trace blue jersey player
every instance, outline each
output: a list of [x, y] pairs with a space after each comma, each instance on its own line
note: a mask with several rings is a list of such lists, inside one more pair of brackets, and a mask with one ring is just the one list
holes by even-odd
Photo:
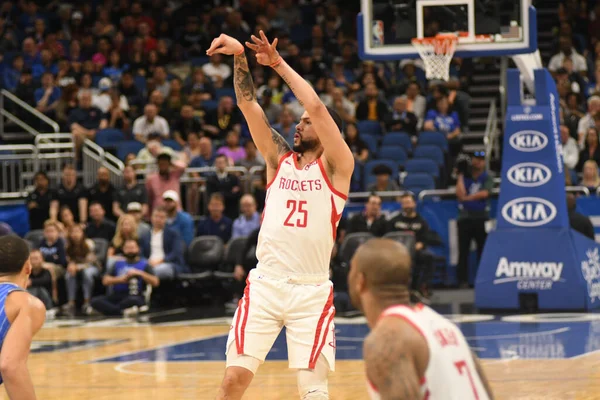
[[27, 366], [27, 361], [33, 336], [38, 332], [45, 320], [45, 307], [41, 301], [28, 293], [25, 289], [28, 283], [32, 267], [29, 260], [29, 247], [25, 241], [15, 236], [2, 236], [0, 242], [0, 383], [4, 383], [8, 397], [12, 400], [36, 400], [35, 392]]

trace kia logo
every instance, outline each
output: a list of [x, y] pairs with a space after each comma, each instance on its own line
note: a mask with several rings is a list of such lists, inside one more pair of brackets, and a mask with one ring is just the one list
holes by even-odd
[[515, 185], [522, 187], [536, 187], [541, 186], [548, 182], [552, 175], [550, 169], [544, 165], [532, 162], [525, 162], [513, 166], [508, 170], [507, 175], [508, 180]]
[[538, 131], [528, 130], [516, 132], [512, 135], [509, 140], [510, 145], [515, 149], [522, 152], [533, 152], [538, 151], [546, 147], [548, 143], [548, 138], [542, 133]]
[[514, 225], [522, 227], [536, 227], [544, 225], [550, 222], [556, 217], [557, 213], [556, 207], [552, 203], [547, 200], [535, 197], [526, 197], [514, 199], [505, 204], [502, 210], [502, 215], [504, 219]]

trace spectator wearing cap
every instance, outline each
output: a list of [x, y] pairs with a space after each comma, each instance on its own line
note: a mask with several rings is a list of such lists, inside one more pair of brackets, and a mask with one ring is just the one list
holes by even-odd
[[368, 192], [398, 191], [399, 191], [400, 187], [398, 183], [390, 178], [393, 172], [387, 165], [378, 165], [373, 169], [373, 173], [376, 177], [376, 181], [367, 187]]
[[55, 85], [53, 73], [47, 72], [42, 75], [42, 87], [34, 91], [34, 96], [37, 110], [46, 114], [47, 114], [54, 110], [60, 98], [61, 90]]
[[240, 200], [240, 216], [233, 222], [232, 239], [239, 237], [248, 237], [252, 232], [260, 227], [260, 216], [257, 210], [257, 206], [256, 201], [251, 194], [245, 194]]
[[26, 202], [29, 213], [29, 226], [31, 230], [43, 229], [44, 222], [49, 219], [56, 220], [57, 218], [59, 207], [59, 202], [55, 191], [49, 188], [49, 180], [47, 175], [44, 171], [40, 171], [35, 174], [34, 178], [35, 188], [27, 197]]
[[183, 105], [181, 108], [180, 117], [176, 121], [173, 130], [174, 139], [183, 147], [187, 146], [188, 135], [190, 132], [194, 132], [197, 134], [202, 131], [202, 125], [198, 118], [194, 118], [194, 110], [192, 106], [188, 105]]
[[77, 148], [80, 148], [86, 138], [93, 140], [97, 131], [106, 128], [108, 125], [105, 115], [99, 108], [92, 106], [92, 95], [90, 91], [82, 91], [79, 95], [79, 107], [75, 108], [69, 113], [68, 124], [73, 135]]
[[167, 139], [169, 136], [169, 127], [166, 119], [158, 115], [158, 108], [153, 104], [147, 104], [144, 109], [144, 114], [135, 120], [133, 126], [133, 133], [136, 139], [142, 143], [146, 143], [148, 136], [152, 133], [158, 133], [163, 138]]
[[146, 234], [149, 235], [151, 231], [151, 227], [148, 223], [143, 220], [144, 210], [143, 205], [137, 202], [132, 202], [127, 205], [127, 214], [132, 215], [135, 219], [137, 223], [138, 230], [137, 235], [138, 233], [138, 238], [144, 237]]
[[209, 197], [208, 208], [209, 215], [201, 218], [198, 222], [197, 227], [197, 235], [200, 236], [214, 235], [220, 237], [225, 244], [230, 240], [232, 233], [232, 223], [231, 219], [224, 215], [225, 205], [225, 200], [222, 194], [218, 193], [214, 193]]
[[203, 73], [212, 80], [215, 87], [222, 87], [225, 80], [231, 77], [232, 71], [230, 66], [222, 62], [222, 54], [215, 54], [210, 57], [210, 62], [202, 66]]
[[91, 239], [100, 238], [106, 240], [109, 244], [115, 235], [116, 227], [115, 223], [105, 218], [105, 210], [101, 203], [97, 202], [92, 202], [89, 207], [90, 220], [85, 230], [86, 236]]
[[240, 144], [240, 140], [239, 133], [233, 130], [227, 133], [226, 140], [226, 145], [221, 147], [216, 152], [221, 155], [221, 154], [226, 156], [228, 160], [229, 164], [234, 164], [238, 161], [242, 159], [246, 156], [244, 148]]
[[406, 98], [398, 97], [394, 100], [393, 109], [386, 122], [387, 131], [405, 131], [413, 136], [413, 141], [416, 141], [417, 128], [418, 120], [415, 114], [407, 110], [406, 105]]
[[24, 61], [22, 55], [16, 55], [13, 59], [10, 67], [6, 67], [2, 73], [2, 81], [4, 88], [12, 92], [14, 92], [18, 85], [20, 80], [21, 74], [23, 70], [24, 66]]
[[358, 213], [351, 217], [346, 226], [346, 234], [361, 232], [369, 232], [375, 236], [380, 237], [384, 235], [387, 231], [387, 221], [381, 211], [382, 200], [381, 197], [375, 194], [371, 194], [369, 197], [364, 210], [362, 213]]
[[210, 175], [207, 179], [206, 188], [208, 194], [219, 193], [223, 196], [225, 207], [225, 214], [232, 219], [236, 218], [238, 214], [238, 205], [241, 189], [238, 177], [235, 175], [227, 172], [228, 162], [226, 155], [218, 155], [215, 160], [215, 174]]
[[377, 87], [374, 83], [366, 84], [365, 91], [365, 99], [359, 103], [356, 109], [356, 117], [358, 120], [381, 121], [385, 121], [389, 112], [389, 108], [387, 104], [379, 98], [379, 91]]
[[148, 196], [149, 211], [151, 214], [153, 209], [165, 205], [162, 196], [167, 190], [174, 190], [180, 197], [180, 179], [184, 172], [187, 165], [185, 161], [174, 161], [169, 153], [162, 153], [158, 154], [157, 161], [158, 171], [147, 176], [146, 183], [146, 188]]
[[164, 207], [167, 214], [167, 218], [166, 227], [177, 231], [187, 246], [190, 244], [194, 237], [194, 223], [192, 217], [186, 212], [181, 210], [181, 206], [179, 194], [173, 190], [169, 190], [164, 193], [162, 197], [164, 201]]
[[485, 224], [489, 217], [489, 196], [493, 186], [493, 176], [485, 170], [485, 152], [476, 152], [472, 158], [470, 171], [467, 175], [459, 174], [457, 180], [456, 193], [459, 204], [459, 214], [457, 222], [458, 227], [459, 259], [457, 267], [457, 277], [460, 286], [464, 287], [468, 285], [468, 262], [472, 240], [476, 241], [478, 257], [480, 260], [487, 235]]
[[136, 203], [140, 204], [140, 210], [143, 215], [147, 214], [148, 208], [147, 194], [145, 185], [137, 182], [135, 171], [131, 165], [129, 165], [124, 167], [123, 174], [124, 182], [122, 187], [116, 189], [113, 196], [112, 205], [113, 214], [118, 218], [126, 212], [130, 203]]
[[115, 188], [111, 183], [109, 170], [105, 167], [100, 167], [97, 171], [97, 181], [95, 185], [89, 188], [86, 195], [87, 201], [90, 204], [96, 202], [100, 203], [105, 211], [106, 218], [111, 221], [116, 221], [116, 217], [113, 213], [113, 199], [115, 195]]
[[[112, 82], [109, 78], [105, 78], [100, 79], [98, 86], [98, 93], [92, 96], [92, 105], [101, 110], [105, 115], [110, 110], [112, 103], [111, 95], [110, 94], [110, 90], [112, 87]], [[125, 110], [125, 112], [128, 108], [128, 104]], [[122, 104], [123, 107], [127, 104]]]

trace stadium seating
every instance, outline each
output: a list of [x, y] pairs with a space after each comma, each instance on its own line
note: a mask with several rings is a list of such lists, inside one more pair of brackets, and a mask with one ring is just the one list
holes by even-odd
[[168, 140], [163, 140], [162, 143], [163, 145], [172, 149], [176, 151], [181, 151], [184, 149], [183, 148], [176, 140], [170, 139], [166, 139]]
[[360, 135], [367, 134], [376, 135], [380, 135], [382, 134], [382, 130], [380, 122], [363, 120], [364, 121], [358, 121], [356, 124], [358, 131]]
[[408, 154], [412, 153], [412, 144], [410, 136], [404, 132], [390, 132], [383, 137], [382, 143], [382, 147], [391, 146], [402, 146]]
[[435, 189], [435, 183], [434, 179], [430, 174], [424, 173], [410, 173], [404, 178], [403, 185], [405, 189], [410, 191], [417, 195], [424, 190], [431, 190]]
[[374, 182], [375, 178], [373, 174], [373, 169], [380, 165], [387, 165], [392, 171], [392, 175], [390, 179], [397, 180], [398, 176], [398, 165], [395, 161], [389, 160], [373, 160], [366, 163], [364, 169], [365, 185], [369, 186], [368, 185]]
[[137, 155], [139, 151], [144, 148], [144, 144], [138, 141], [134, 140], [128, 140], [126, 141], [122, 141], [118, 143], [117, 150], [117, 156], [119, 159], [124, 161], [128, 154], [132, 153]]
[[25, 235], [24, 239], [30, 241], [34, 246], [34, 248], [37, 248], [43, 238], [43, 231], [44, 230], [40, 229], [38, 230], [34, 230], [30, 231]]
[[208, 278], [212, 276], [212, 272], [219, 267], [223, 259], [225, 252], [225, 246], [222, 240], [217, 236], [201, 236], [193, 239], [188, 249], [188, 264], [195, 278], [204, 277]]
[[445, 159], [443, 151], [440, 147], [433, 145], [418, 145], [415, 150], [413, 156], [416, 159], [428, 159], [433, 161], [439, 166], [437, 167], [443, 168], [445, 163]]
[[440, 147], [444, 152], [448, 152], [448, 142], [446, 137], [444, 133], [440, 132], [432, 131], [421, 132], [418, 136], [418, 146], [425, 145], [432, 145]]
[[404, 232], [397, 231], [393, 232], [389, 232], [384, 235], [384, 237], [391, 239], [403, 244], [408, 249], [412, 259], [414, 260], [415, 253], [416, 251], [415, 247], [416, 243], [416, 238], [412, 232]]
[[339, 249], [338, 256], [341, 262], [342, 266], [348, 267], [351, 259], [358, 247], [370, 239], [374, 237], [371, 233], [365, 232], [359, 232], [346, 235]]
[[96, 134], [94, 140], [97, 145], [104, 148], [116, 148], [118, 143], [125, 140], [125, 135], [121, 130], [117, 129], [108, 128], [108, 129], [99, 130]]
[[378, 146], [377, 142], [377, 138], [375, 136], [368, 134], [361, 134], [360, 139], [367, 145], [370, 155], [373, 156], [377, 151]]
[[235, 266], [238, 262], [240, 255], [244, 248], [247, 237], [238, 237], [233, 239], [228, 242], [223, 261], [217, 271], [214, 272], [214, 277], [228, 279], [233, 277], [233, 271]]
[[391, 160], [396, 162], [400, 168], [404, 166], [408, 159], [406, 152], [403, 147], [397, 146], [382, 146], [377, 153], [377, 159], [384, 160]]
[[406, 162], [405, 169], [406, 173], [425, 173], [431, 176], [436, 179], [440, 177], [439, 169], [438, 165], [432, 160], [428, 159], [411, 159]]

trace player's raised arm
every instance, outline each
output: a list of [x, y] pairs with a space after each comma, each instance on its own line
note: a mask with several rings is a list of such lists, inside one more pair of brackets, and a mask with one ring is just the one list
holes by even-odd
[[214, 40], [207, 52], [209, 56], [217, 53], [234, 56], [234, 86], [238, 106], [242, 112], [249, 126], [250, 132], [255, 143], [258, 149], [267, 162], [270, 168], [276, 169], [280, 157], [291, 150], [289, 145], [277, 131], [272, 128], [264, 112], [258, 103], [255, 89], [252, 77], [244, 51], [243, 45], [237, 40], [229, 36], [222, 34]]
[[[422, 398], [420, 379], [426, 369], [429, 353], [425, 340], [405, 321], [397, 318], [386, 318], [378, 323], [377, 327], [365, 340], [363, 349], [367, 378], [379, 393], [382, 400], [412, 400]], [[398, 325], [404, 325], [399, 330]]]
[[354, 168], [354, 160], [352, 152], [346, 144], [336, 124], [317, 94], [307, 81], [289, 66], [281, 57], [276, 49], [278, 39], [274, 39], [273, 43], [269, 43], [263, 31], [260, 31], [260, 38], [252, 36], [253, 43], [246, 42], [247, 46], [256, 52], [257, 61], [263, 65], [272, 67], [278, 73], [295, 95], [297, 100], [305, 109], [323, 146], [325, 159], [334, 172], [350, 176]]
[[18, 307], [18, 312], [10, 327], [3, 343], [0, 355], [0, 370], [8, 396], [12, 400], [35, 400], [36, 398], [32, 381], [27, 366], [27, 361], [33, 336], [43, 325], [45, 318], [45, 307], [39, 300], [25, 292], [15, 292], [8, 297], [5, 306], [7, 310], [11, 307]]

